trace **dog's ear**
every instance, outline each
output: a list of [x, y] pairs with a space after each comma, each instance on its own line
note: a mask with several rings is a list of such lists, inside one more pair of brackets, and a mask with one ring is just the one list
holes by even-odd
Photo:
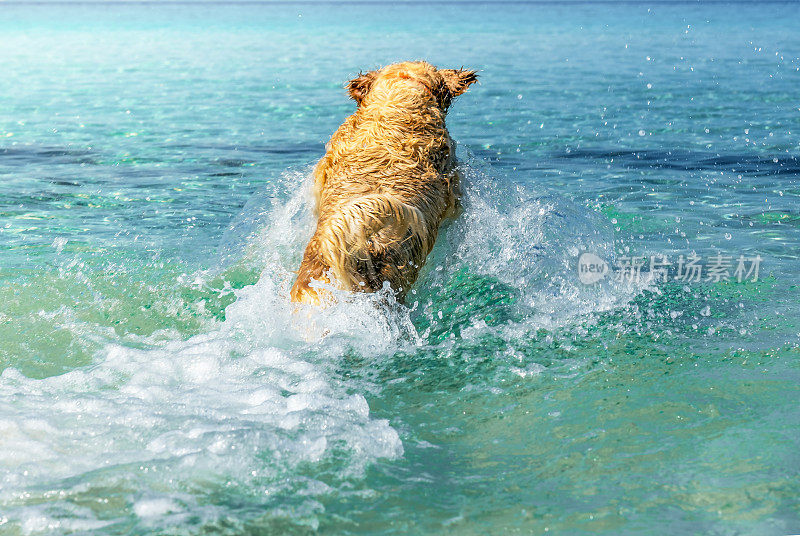
[[359, 72], [359, 76], [348, 82], [346, 86], [352, 99], [356, 101], [359, 106], [369, 91], [372, 84], [377, 77], [377, 71], [371, 71], [364, 74]]
[[453, 69], [443, 69], [439, 70], [443, 77], [447, 88], [452, 98], [456, 97], [464, 93], [470, 85], [476, 82], [478, 77], [476, 71], [470, 70], [466, 70], [462, 68], [457, 70]]

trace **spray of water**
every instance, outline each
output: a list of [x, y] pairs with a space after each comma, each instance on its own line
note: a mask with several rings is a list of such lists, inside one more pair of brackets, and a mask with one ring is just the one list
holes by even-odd
[[[288, 173], [253, 198], [222, 240], [219, 269], [185, 278], [198, 285], [237, 264], [260, 270], [257, 283], [238, 289], [222, 320], [210, 320], [202, 332], [189, 338], [141, 337], [135, 345], [122, 340], [106, 340], [90, 365], [44, 379], [32, 379], [9, 367], [0, 378], [0, 527], [14, 527], [25, 535], [101, 529], [123, 533], [133, 527], [160, 530], [175, 527], [209, 526], [224, 518], [283, 517], [314, 527], [322, 506], [318, 499], [334, 490], [344, 494], [374, 460], [401, 458], [404, 445], [388, 421], [372, 417], [366, 397], [380, 387], [380, 383], [349, 379], [343, 370], [347, 356], [357, 355], [375, 367], [394, 352], [425, 348], [429, 353], [445, 341], [492, 331], [502, 336], [561, 325], [627, 301], [637, 289], [623, 289], [610, 282], [590, 287], [579, 283], [574, 264], [579, 252], [589, 250], [609, 258], [613, 252], [611, 232], [592, 214], [556, 196], [495, 177], [468, 153], [461, 155], [465, 183], [464, 214], [445, 229], [407, 306], [396, 304], [388, 290], [374, 295], [338, 293], [335, 305], [323, 310], [289, 304], [288, 293], [303, 247], [312, 231], [307, 170]], [[507, 315], [501, 319], [488, 317], [488, 309]]]

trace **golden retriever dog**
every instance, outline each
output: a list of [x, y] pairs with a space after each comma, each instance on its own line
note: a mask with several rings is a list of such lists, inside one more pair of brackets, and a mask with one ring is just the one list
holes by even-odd
[[330, 293], [312, 281], [344, 290], [374, 292], [388, 283], [401, 303], [415, 282], [433, 246], [443, 219], [456, 216], [459, 204], [459, 178], [455, 167], [454, 144], [446, 128], [445, 117], [451, 102], [478, 79], [474, 70], [437, 69], [424, 61], [393, 64], [359, 76], [347, 84], [350, 95], [357, 103], [357, 109], [334, 133], [313, 173], [316, 229], [306, 248], [290, 297], [294, 302], [323, 304], [331, 301]]

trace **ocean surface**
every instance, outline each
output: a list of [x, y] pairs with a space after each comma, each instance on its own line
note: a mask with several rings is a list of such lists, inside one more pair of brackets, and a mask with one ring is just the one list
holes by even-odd
[[[791, 3], [289, 3], [24, 3], [0, 2], [0, 535], [534, 534], [629, 534], [779, 535], [800, 533], [800, 5]], [[360, 71], [407, 59], [480, 70], [480, 82], [456, 101], [447, 118], [465, 177], [464, 214], [443, 231], [412, 296], [401, 306], [388, 296], [344, 295], [330, 310], [293, 312], [287, 293], [311, 228], [308, 174], [332, 132], [354, 108], [342, 85]], [[586, 281], [579, 260], [595, 259], [597, 282]]]

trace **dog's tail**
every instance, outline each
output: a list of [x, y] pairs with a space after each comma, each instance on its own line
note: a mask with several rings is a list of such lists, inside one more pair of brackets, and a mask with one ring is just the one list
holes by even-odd
[[352, 290], [379, 290], [387, 280], [396, 291], [404, 291], [407, 279], [417, 272], [436, 239], [435, 228], [431, 231], [421, 210], [406, 203], [395, 197], [384, 194], [369, 194], [358, 198], [341, 208], [319, 231], [319, 250], [325, 264], [329, 266], [336, 279], [346, 288]]

